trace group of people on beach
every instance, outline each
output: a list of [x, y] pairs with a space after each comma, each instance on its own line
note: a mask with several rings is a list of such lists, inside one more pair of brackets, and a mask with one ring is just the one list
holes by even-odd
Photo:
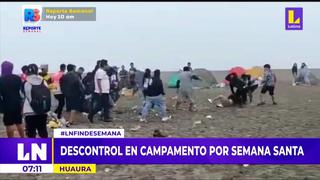
[[[0, 91], [0, 111], [3, 115], [3, 120], [8, 137], [14, 137], [14, 132], [17, 128], [20, 137], [26, 136], [33, 139], [37, 134], [43, 138], [48, 137], [47, 126], [48, 115], [53, 116], [67, 127], [72, 126], [83, 114], [92, 124], [95, 116], [99, 111], [101, 121], [111, 122], [113, 118], [111, 116], [110, 111], [120, 97], [120, 90], [124, 88], [132, 89], [134, 94], [141, 89], [143, 96], [143, 105], [140, 112], [140, 121], [145, 121], [150, 109], [156, 106], [160, 108], [162, 121], [166, 121], [171, 118], [166, 111], [166, 105], [164, 97], [165, 93], [162, 81], [160, 77], [161, 73], [159, 69], [155, 70], [151, 76], [151, 69], [146, 69], [143, 79], [142, 84], [137, 83], [135, 75], [138, 70], [134, 67], [134, 63], [130, 63], [130, 68], [128, 72], [123, 64], [119, 73], [117, 66], [110, 66], [107, 60], [102, 59], [97, 61], [95, 68], [90, 72], [84, 73], [84, 67], [79, 67], [76, 71], [76, 66], [72, 64], [61, 64], [58, 72], [50, 75], [48, 72], [48, 65], [42, 65], [38, 67], [36, 64], [31, 64], [21, 67], [22, 73], [20, 76], [13, 74], [13, 70], [14, 66], [12, 62], [6, 61], [1, 64]], [[57, 101], [57, 105], [53, 113], [51, 112], [53, 101]], [[24, 118], [25, 126], [21, 123]]]
[[[54, 116], [68, 127], [72, 126], [83, 114], [92, 124], [94, 121], [94, 117], [99, 111], [101, 121], [112, 122], [112, 118], [110, 112], [112, 108], [116, 103], [120, 96], [120, 90], [124, 88], [131, 89], [133, 93], [140, 92], [142, 95], [142, 103], [139, 113], [141, 122], [147, 121], [148, 112], [153, 108], [159, 107], [161, 121], [167, 121], [172, 117], [167, 114], [164, 86], [161, 77], [161, 73], [158, 68], [152, 72], [148, 67], [144, 72], [142, 83], [138, 83], [135, 76], [138, 70], [135, 68], [134, 63], [130, 63], [130, 68], [127, 72], [123, 64], [120, 70], [115, 66], [110, 66], [107, 60], [102, 59], [97, 61], [95, 68], [90, 72], [84, 73], [84, 68], [80, 67], [76, 70], [76, 66], [72, 64], [61, 64], [59, 71], [53, 74], [48, 74], [48, 65], [42, 65], [39, 67], [35, 64], [30, 64], [22, 67], [22, 73], [20, 77], [13, 74], [13, 63], [6, 61], [1, 64], [0, 91], [0, 100], [1, 112], [4, 114], [3, 119], [8, 137], [13, 137], [15, 128], [18, 130], [20, 137], [26, 136], [33, 139], [37, 134], [43, 138], [48, 138], [47, 125], [48, 114]], [[218, 101], [217, 107], [228, 107], [237, 105], [241, 107], [248, 102], [248, 97], [251, 104], [253, 100], [253, 92], [257, 89], [259, 84], [257, 79], [251, 79], [251, 75], [245, 74], [239, 76], [235, 73], [230, 73], [225, 78], [229, 83], [231, 92], [228, 97], [220, 95], [209, 101], [212, 103]], [[190, 61], [179, 73], [177, 83], [177, 100], [174, 108], [178, 109], [183, 102], [187, 102], [189, 106], [188, 111], [196, 111], [194, 97], [192, 80], [202, 80], [202, 78], [193, 74]], [[273, 103], [275, 105], [274, 91], [276, 82], [276, 75], [272, 72], [270, 64], [264, 65], [264, 77], [262, 81], [262, 86], [259, 105], [265, 105], [263, 95], [268, 91], [270, 95]], [[54, 100], [58, 102], [53, 114], [50, 110], [52, 109], [51, 104]], [[24, 116], [25, 126], [22, 125], [22, 120]]]
[[[229, 73], [225, 78], [229, 83], [231, 94], [227, 97], [223, 95], [218, 96], [213, 99], [208, 99], [210, 103], [217, 102], [217, 107], [228, 107], [236, 105], [240, 107], [247, 103], [249, 96], [249, 102], [252, 103], [253, 101], [253, 92], [258, 88], [259, 84], [258, 79], [251, 79], [251, 76], [248, 74], [243, 74], [239, 77], [236, 73]], [[273, 105], [277, 104], [275, 100], [274, 93], [276, 82], [276, 76], [271, 69], [271, 66], [268, 64], [264, 64], [264, 76], [261, 82], [262, 86], [260, 94], [260, 102], [257, 104], [258, 106], [265, 105], [264, 96], [268, 92], [271, 98]]]
[[297, 63], [294, 63], [292, 67], [292, 73], [293, 79], [292, 86], [299, 85], [311, 86], [310, 75], [310, 71], [306, 63], [302, 63], [299, 70], [298, 71], [298, 67]]

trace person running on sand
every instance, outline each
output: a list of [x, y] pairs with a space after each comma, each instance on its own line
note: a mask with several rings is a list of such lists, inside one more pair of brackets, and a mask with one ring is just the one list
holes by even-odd
[[178, 94], [178, 98], [176, 104], [176, 109], [178, 109], [180, 105], [184, 100], [188, 101], [189, 105], [189, 111], [194, 111], [194, 108], [195, 102], [193, 98], [193, 88], [192, 81], [193, 79], [197, 80], [201, 80], [201, 78], [195, 75], [194, 75], [190, 72], [190, 68], [187, 66], [186, 65], [183, 69], [183, 71], [179, 73], [178, 78], [177, 85], [178, 91], [177, 89]]
[[14, 137], [15, 126], [18, 131], [19, 135], [23, 138], [24, 136], [24, 128], [22, 124], [22, 105], [21, 107], [22, 100], [20, 96], [20, 90], [22, 81], [21, 80], [19, 76], [12, 74], [13, 68], [13, 64], [10, 62], [6, 61], [2, 63], [1, 67], [0, 88], [0, 101], [2, 109], [3, 115], [4, 113], [3, 120], [4, 124], [6, 128], [7, 137], [10, 138]]
[[276, 75], [272, 72], [271, 67], [269, 64], [265, 64], [264, 67], [264, 77], [262, 82], [263, 86], [261, 90], [260, 97], [260, 103], [258, 103], [258, 106], [264, 105], [265, 103], [265, 101], [263, 99], [263, 95], [267, 92], [269, 92], [269, 94], [271, 97], [273, 104], [274, 105], [278, 104], [275, 101], [274, 95], [274, 91], [276, 83]]
[[146, 103], [142, 111], [142, 116], [140, 120], [140, 122], [146, 122], [146, 118], [148, 114], [149, 111], [153, 105], [158, 106], [160, 109], [160, 115], [162, 119], [163, 122], [168, 120], [172, 117], [168, 116], [167, 117], [166, 108], [166, 104], [164, 95], [165, 95], [162, 81], [160, 77], [160, 69], [159, 71], [158, 69], [154, 71], [154, 76], [150, 82], [149, 80], [149, 84], [148, 89], [146, 92]]

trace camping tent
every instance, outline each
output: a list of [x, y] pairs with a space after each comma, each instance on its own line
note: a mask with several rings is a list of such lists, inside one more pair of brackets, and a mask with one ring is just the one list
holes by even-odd
[[169, 78], [168, 82], [167, 83], [169, 88], [176, 88], [177, 83], [178, 79], [178, 72], [176, 72], [172, 74]]
[[[201, 88], [207, 88], [212, 86], [218, 83], [216, 79], [211, 72], [205, 69], [194, 69], [192, 72], [192, 74], [199, 76], [202, 80], [192, 80], [192, 83], [194, 87]], [[168, 81], [167, 83], [169, 88], [176, 88], [176, 85], [179, 78], [178, 72], [175, 72], [170, 76]]]
[[236, 73], [238, 77], [239, 77], [245, 73], [246, 72], [244, 68], [239, 66], [238, 66], [231, 68], [229, 71], [229, 73]]
[[[244, 74], [245, 74], [246, 70], [242, 67], [238, 66], [231, 68], [228, 73], [231, 74], [229, 73], [233, 73], [237, 74], [238, 78], [239, 77]], [[223, 81], [223, 82], [225, 85], [229, 85], [229, 80], [228, 82], [225, 78]]]
[[309, 79], [311, 83], [311, 85], [316, 85], [320, 84], [320, 80], [312, 73], [309, 73]]
[[211, 72], [203, 68], [199, 69], [195, 69], [193, 70], [193, 74], [198, 76], [203, 80], [192, 80], [193, 86], [199, 88], [208, 88], [212, 86], [217, 84], [218, 83], [216, 79]]
[[[309, 74], [308, 72], [308, 78], [310, 82], [311, 85], [316, 85], [320, 84], [320, 81], [314, 74], [310, 72]], [[297, 77], [296, 82], [305, 83], [304, 77], [301, 75]]]
[[253, 78], [257, 78], [261, 77], [261, 79], [264, 75], [264, 69], [261, 67], [256, 66], [254, 67], [250, 68], [252, 69], [248, 69], [246, 70], [246, 74], [252, 75], [250, 76]]
[[139, 87], [142, 87], [142, 83], [144, 74], [145, 73], [139, 70], [138, 69], [135, 73], [135, 80]]

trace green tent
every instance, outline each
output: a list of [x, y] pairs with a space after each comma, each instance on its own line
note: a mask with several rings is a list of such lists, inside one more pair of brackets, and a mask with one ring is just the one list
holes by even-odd
[[[192, 80], [193, 87], [198, 88], [209, 88], [217, 84], [217, 81], [213, 74], [209, 71], [205, 69], [201, 68], [203, 69], [194, 69], [192, 73], [193, 74], [198, 76], [203, 80]], [[179, 72], [174, 72], [176, 73], [171, 74], [167, 83], [169, 88], [176, 88], [176, 85], [179, 78]]]
[[169, 78], [168, 82], [167, 83], [169, 88], [176, 88], [177, 83], [179, 76], [178, 78], [178, 73], [173, 73]]

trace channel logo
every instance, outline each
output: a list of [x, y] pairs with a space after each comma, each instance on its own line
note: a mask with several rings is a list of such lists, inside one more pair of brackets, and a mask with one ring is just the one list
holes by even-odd
[[303, 30], [303, 8], [299, 7], [289, 7], [285, 9], [285, 29], [288, 30]]
[[40, 10], [38, 9], [24, 9], [24, 21], [29, 21], [36, 22], [40, 20], [40, 13], [39, 15]]
[[38, 5], [30, 5], [26, 6], [22, 6], [23, 27], [23, 32], [41, 32], [41, 26], [39, 25], [41, 20], [42, 7]]

